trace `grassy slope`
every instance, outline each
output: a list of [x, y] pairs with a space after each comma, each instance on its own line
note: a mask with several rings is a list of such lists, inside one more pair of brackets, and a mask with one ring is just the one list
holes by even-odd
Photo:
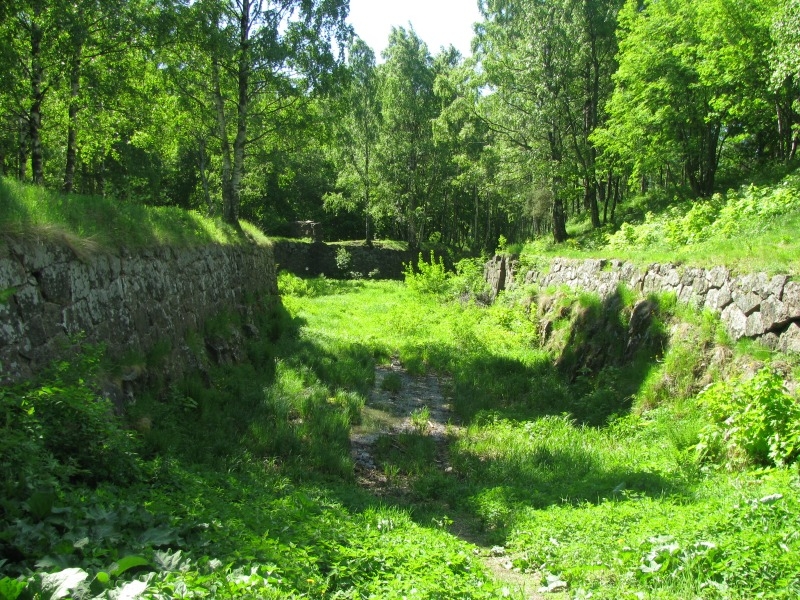
[[[655, 262], [684, 264], [690, 266], [708, 267], [724, 265], [739, 273], [756, 272], [800, 274], [800, 179], [800, 174], [792, 173], [781, 179], [757, 186], [750, 185], [707, 200], [666, 203], [667, 197], [660, 192], [630, 200], [626, 205], [619, 206], [618, 226], [593, 230], [585, 214], [569, 225], [569, 232], [572, 237], [566, 244], [555, 245], [544, 239], [513, 249], [534, 260], [559, 256], [618, 258], [645, 265]], [[630, 232], [626, 237], [619, 229], [619, 223]]]
[[116, 249], [122, 246], [133, 248], [163, 245], [182, 246], [216, 243], [242, 243], [248, 240], [267, 244], [265, 236], [256, 228], [246, 223], [242, 223], [245, 236], [219, 220], [205, 217], [194, 211], [187, 211], [172, 207], [150, 207], [93, 196], [64, 195], [0, 177], [0, 234], [31, 236], [63, 240], [79, 252], [89, 252], [95, 248]]

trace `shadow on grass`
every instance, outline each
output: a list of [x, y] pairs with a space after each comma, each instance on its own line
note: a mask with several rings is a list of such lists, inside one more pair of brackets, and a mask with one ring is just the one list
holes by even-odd
[[[588, 302], [574, 318], [557, 361], [543, 352], [540, 358], [526, 362], [442, 343], [406, 349], [404, 359], [418, 368], [451, 373], [455, 413], [464, 426], [472, 425], [491, 438], [483, 447], [465, 447], [457, 438], [438, 444], [428, 437], [411, 433], [385, 440], [376, 450], [377, 465], [387, 477], [397, 479], [397, 495], [371, 498], [353, 490], [349, 430], [374, 382], [375, 347], [338, 339], [317, 339], [304, 335], [305, 320], [290, 315], [279, 302], [258, 329], [272, 333], [262, 342], [254, 341], [245, 364], [223, 366], [209, 373], [209, 382], [188, 382], [178, 389], [167, 421], [180, 428], [165, 433], [173, 441], [179, 438], [183, 456], [192, 462], [221, 464], [229, 469], [242, 457], [278, 461], [294, 478], [317, 480], [351, 508], [360, 510], [387, 504], [409, 509], [421, 525], [445, 521], [448, 515], [457, 515], [473, 534], [502, 542], [517, 510], [571, 503], [595, 503], [627, 492], [651, 496], [684, 494], [682, 483], [634, 466], [608, 460], [583, 439], [584, 429], [597, 436], [611, 415], [623, 415], [630, 410], [630, 396], [641, 384], [663, 340], [657, 327], [634, 348], [623, 301], [613, 296], [607, 302]], [[314, 293], [338, 293], [344, 284], [336, 283]], [[213, 429], [214, 434], [200, 441], [195, 432]], [[528, 441], [515, 447], [511, 441], [517, 437]]]

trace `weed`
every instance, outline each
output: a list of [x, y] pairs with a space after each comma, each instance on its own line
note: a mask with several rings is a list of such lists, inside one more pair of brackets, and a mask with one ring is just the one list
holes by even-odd
[[402, 386], [402, 380], [399, 374], [394, 372], [390, 372], [385, 374], [381, 382], [380, 386], [382, 390], [389, 392], [393, 394], [397, 394], [401, 390]]
[[414, 410], [411, 414], [411, 421], [415, 432], [419, 435], [426, 435], [431, 428], [430, 419], [431, 415], [430, 410], [427, 406]]
[[411, 289], [420, 294], [428, 294], [441, 296], [445, 294], [449, 291], [449, 277], [444, 265], [442, 256], [437, 263], [433, 250], [431, 250], [429, 264], [424, 261], [422, 253], [419, 254], [416, 270], [411, 263], [406, 264], [404, 272], [406, 285]]
[[800, 404], [786, 392], [782, 376], [765, 367], [748, 380], [739, 379], [729, 382], [718, 382], [704, 390], [697, 399], [707, 413], [710, 421], [701, 431], [697, 449], [702, 458], [720, 462], [727, 468], [736, 468], [749, 464], [783, 466], [793, 461], [800, 447]]

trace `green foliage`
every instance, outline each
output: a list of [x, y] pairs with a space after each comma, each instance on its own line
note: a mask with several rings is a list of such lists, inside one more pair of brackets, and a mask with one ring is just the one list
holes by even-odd
[[[102, 348], [84, 346], [73, 361], [55, 363], [41, 381], [5, 388], [0, 393], [0, 420], [4, 425], [0, 449], [2, 484], [7, 500], [27, 500], [39, 490], [56, 490], [67, 481], [80, 481], [93, 484], [105, 481], [124, 483], [136, 480], [140, 474], [136, 453], [137, 445], [130, 434], [123, 429], [115, 416], [111, 402], [96, 391]], [[41, 510], [33, 508], [32, 512], [44, 516], [50, 512], [45, 501]]]
[[352, 258], [351, 254], [347, 248], [342, 246], [337, 249], [335, 257], [335, 261], [338, 269], [342, 272], [346, 272], [349, 268], [351, 264]]
[[608, 248], [615, 250], [644, 250], [662, 247], [673, 249], [694, 245], [712, 239], [718, 240], [735, 238], [744, 234], [756, 235], [776, 225], [785, 215], [800, 212], [800, 176], [792, 174], [776, 185], [761, 188], [751, 185], [743, 188], [737, 192], [730, 191], [724, 196], [717, 194], [706, 200], [699, 200], [687, 205], [673, 206], [658, 215], [648, 212], [643, 223], [636, 225], [624, 222], [619, 230], [609, 237]]
[[459, 297], [466, 296], [474, 298], [485, 298], [489, 291], [489, 287], [484, 277], [483, 273], [485, 262], [484, 257], [479, 258], [465, 258], [458, 261], [455, 265], [455, 275], [450, 275], [450, 285], [451, 291], [454, 295]]
[[[555, 353], [540, 349], [536, 302], [547, 302], [563, 316], [564, 335], [572, 334], [570, 315], [584, 315], [588, 328], [623, 324], [619, 313], [635, 303], [633, 292], [621, 289], [607, 320], [600, 318], [609, 305], [590, 295], [531, 290], [502, 295], [492, 306], [442, 301], [446, 296], [420, 294], [399, 282], [306, 281], [283, 275], [281, 285], [298, 293], [252, 316], [259, 331], [278, 333], [249, 341], [250, 364], [205, 365], [204, 371], [179, 381], [161, 395], [139, 394], [126, 415], [142, 436], [141, 479], [118, 483], [70, 481], [48, 451], [27, 463], [27, 488], [3, 496], [0, 550], [15, 559], [4, 564], [0, 590], [29, 595], [64, 584], [64, 595], [166, 597], [354, 598], [373, 597], [489, 598], [515, 596], [515, 590], [484, 573], [478, 550], [458, 537], [504, 546], [505, 560], [528, 588], [567, 585], [574, 597], [623, 598], [641, 595], [676, 600], [688, 597], [793, 597], [800, 589], [796, 556], [800, 550], [800, 486], [794, 469], [729, 471], [705, 468], [694, 450], [707, 431], [710, 407], [693, 401], [698, 379], [713, 373], [700, 368], [717, 336], [716, 320], [700, 315], [684, 330], [675, 320], [688, 318], [672, 296], [659, 298], [653, 336], [673, 329], [680, 359], [641, 354], [636, 365], [611, 365], [567, 379], [554, 367]], [[445, 437], [430, 436], [431, 404], [411, 414], [413, 431], [379, 437], [371, 451], [388, 487], [380, 499], [354, 485], [349, 434], [374, 383], [375, 364], [396, 356], [409, 372], [437, 374], [452, 411]], [[767, 433], [752, 439], [728, 427], [772, 422], [794, 410], [776, 375], [759, 373], [762, 383], [739, 380], [706, 391], [718, 405], [735, 397], [742, 417], [714, 416], [721, 435], [753, 448], [779, 448], [788, 464], [796, 454]], [[3, 430], [3, 473], [12, 478], [38, 438], [25, 432], [26, 423], [18, 390], [3, 388], [1, 404], [22, 426]], [[659, 372], [663, 387], [649, 407], [637, 398], [636, 411], [630, 411], [630, 390], [646, 384], [643, 366]], [[207, 331], [225, 334], [236, 321], [223, 314]], [[797, 439], [796, 416], [778, 440]], [[84, 371], [98, 368], [90, 358]]]
[[430, 253], [430, 261], [426, 263], [420, 251], [416, 268], [410, 263], [404, 264], [404, 276], [406, 285], [412, 290], [419, 294], [428, 294], [436, 296], [443, 296], [449, 292], [449, 276], [444, 264], [443, 258], [440, 256], [438, 262], [435, 257], [433, 249]]
[[784, 466], [794, 461], [800, 448], [800, 406], [797, 399], [787, 393], [782, 376], [768, 368], [763, 368], [750, 379], [739, 378], [732, 381], [718, 382], [706, 389], [699, 395], [698, 400], [708, 415], [709, 423], [700, 433], [700, 439], [697, 449], [702, 459], [718, 463], [729, 469], [734, 469], [749, 465]]

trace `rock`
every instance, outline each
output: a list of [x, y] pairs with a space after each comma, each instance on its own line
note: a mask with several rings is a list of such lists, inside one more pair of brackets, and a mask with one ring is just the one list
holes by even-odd
[[771, 295], [761, 303], [760, 312], [765, 330], [770, 331], [778, 329], [786, 325], [791, 319], [787, 306], [774, 295]]
[[755, 312], [747, 316], [747, 320], [746, 320], [744, 336], [749, 337], [758, 337], [765, 333], [766, 329], [760, 312]]
[[782, 302], [786, 305], [787, 310], [790, 315], [800, 316], [800, 282], [790, 281], [785, 284], [781, 298]]
[[784, 352], [793, 352], [797, 353], [800, 352], [800, 326], [796, 323], [792, 322], [787, 329], [780, 337], [778, 348]]
[[719, 289], [723, 287], [730, 278], [730, 272], [725, 267], [717, 266], [706, 272], [706, 277], [710, 287]]
[[769, 282], [765, 289], [768, 295], [773, 296], [780, 300], [785, 286], [789, 279], [788, 275], [775, 275]]
[[721, 313], [732, 301], [732, 296], [729, 288], [726, 283], [725, 285], [718, 289], [711, 289], [707, 295], [705, 306], [716, 313]]
[[744, 314], [749, 316], [759, 308], [762, 300], [760, 296], [750, 291], [745, 291], [733, 290], [732, 295], [733, 301]]
[[721, 312], [721, 318], [731, 336], [736, 340], [737, 340], [745, 336], [747, 325], [747, 317], [736, 304], [730, 304]]

